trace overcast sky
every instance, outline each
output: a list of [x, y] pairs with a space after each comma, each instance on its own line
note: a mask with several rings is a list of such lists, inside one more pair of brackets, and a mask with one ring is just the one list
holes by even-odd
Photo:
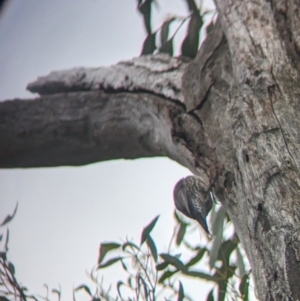
[[[83, 282], [89, 283], [84, 271], [89, 271], [97, 262], [99, 242], [124, 239], [127, 235], [139, 242], [141, 229], [158, 214], [162, 214], [153, 235], [159, 243], [160, 251], [165, 251], [174, 225], [172, 192], [175, 183], [191, 172], [168, 159], [159, 158], [129, 161], [121, 160], [94, 164], [82, 167], [71, 167], [0, 170], [0, 220], [13, 211], [17, 201], [20, 207], [14, 220], [9, 226], [10, 232], [9, 257], [15, 265], [17, 278], [34, 293], [44, 294], [43, 284], [47, 283], [52, 288], [62, 285], [63, 301], [71, 300], [72, 288]], [[12, 0], [0, 22], [0, 100], [16, 98], [36, 97], [25, 90], [27, 83], [52, 71], [82, 66], [89, 67], [108, 65], [139, 55], [145, 34], [141, 17], [136, 13], [136, 0]], [[183, 0], [159, 0], [160, 8], [155, 17], [154, 28], [159, 27], [167, 13], [188, 14]], [[198, 300], [204, 300], [210, 286], [202, 285], [197, 282], [189, 285], [192, 290], [192, 295]], [[113, 273], [104, 272], [107, 287], [113, 277]], [[176, 39], [183, 39], [184, 27]]]

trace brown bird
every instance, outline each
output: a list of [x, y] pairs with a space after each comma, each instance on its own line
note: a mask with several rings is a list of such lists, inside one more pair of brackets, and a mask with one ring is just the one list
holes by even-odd
[[213, 203], [209, 194], [203, 187], [203, 184], [200, 179], [194, 176], [189, 176], [182, 179], [174, 186], [173, 196], [176, 209], [178, 210], [186, 216], [197, 221], [208, 234], [209, 234], [206, 218], [212, 207]]

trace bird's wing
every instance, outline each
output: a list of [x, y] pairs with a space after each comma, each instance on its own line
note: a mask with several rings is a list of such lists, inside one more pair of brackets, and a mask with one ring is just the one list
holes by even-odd
[[189, 203], [188, 201], [188, 206], [190, 214], [190, 217], [198, 221], [198, 222], [207, 233], [209, 234], [208, 225], [207, 227], [206, 217], [207, 213], [205, 208], [203, 205], [205, 201], [204, 199], [202, 200], [199, 195], [196, 196], [195, 194], [191, 193], [190, 194], [188, 190], [186, 190], [186, 196], [190, 201]]
[[189, 217], [191, 216], [191, 213], [189, 211], [188, 203], [186, 194], [184, 189], [180, 189], [177, 193], [178, 193], [177, 198], [181, 200], [177, 202], [175, 202], [176, 209], [178, 210], [186, 216]]

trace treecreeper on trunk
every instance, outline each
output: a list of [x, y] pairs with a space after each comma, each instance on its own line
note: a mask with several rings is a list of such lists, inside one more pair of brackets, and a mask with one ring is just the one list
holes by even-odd
[[175, 186], [173, 195], [176, 208], [182, 213], [188, 217], [197, 220], [204, 230], [209, 234], [206, 218], [210, 211], [212, 207], [212, 201], [209, 193], [204, 189], [203, 184], [199, 178], [193, 176], [189, 176], [180, 180]]

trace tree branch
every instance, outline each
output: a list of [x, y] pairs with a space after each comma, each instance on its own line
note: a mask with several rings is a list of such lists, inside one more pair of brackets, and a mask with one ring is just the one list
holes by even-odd
[[[0, 148], [0, 167], [27, 167], [73, 165], [81, 165], [94, 162], [121, 158], [130, 159], [144, 157], [163, 156], [172, 153], [173, 144], [171, 134], [171, 122], [166, 114], [163, 119], [159, 114], [165, 100], [154, 95], [126, 93], [109, 94], [102, 91], [90, 91], [88, 92], [77, 92], [45, 96], [31, 100], [21, 100], [7, 101], [0, 104], [0, 138], [2, 142]], [[183, 110], [174, 104], [170, 103], [174, 110]]]
[[145, 157], [166, 156], [185, 166], [201, 177], [207, 188], [212, 184], [216, 176], [215, 164], [210, 156], [211, 152], [206, 145], [202, 125], [197, 116], [186, 112], [181, 89], [183, 74], [187, 64], [182, 59], [172, 58], [164, 54], [146, 56], [134, 59], [130, 62], [123, 62], [111, 67], [91, 69], [78, 68], [67, 71], [53, 72], [28, 85], [28, 89], [43, 95], [33, 100], [13, 100], [0, 103], [0, 167], [8, 168], [21, 167], [34, 167], [72, 165], [82, 165], [100, 161], [123, 158], [130, 159]]
[[32, 83], [28, 84], [27, 89], [32, 92], [36, 92], [42, 95], [52, 94], [64, 92], [69, 92], [95, 90], [101, 90], [114, 92], [118, 91], [145, 92], [149, 92], [157, 95], [161, 95], [169, 99], [183, 102], [183, 96], [181, 92], [182, 80], [182, 75], [187, 63], [182, 59], [171, 57], [166, 54], [153, 55], [138, 57], [128, 61], [124, 61], [110, 67], [88, 68], [76, 68], [69, 70], [59, 71], [55, 71], [46, 76], [40, 77]]

